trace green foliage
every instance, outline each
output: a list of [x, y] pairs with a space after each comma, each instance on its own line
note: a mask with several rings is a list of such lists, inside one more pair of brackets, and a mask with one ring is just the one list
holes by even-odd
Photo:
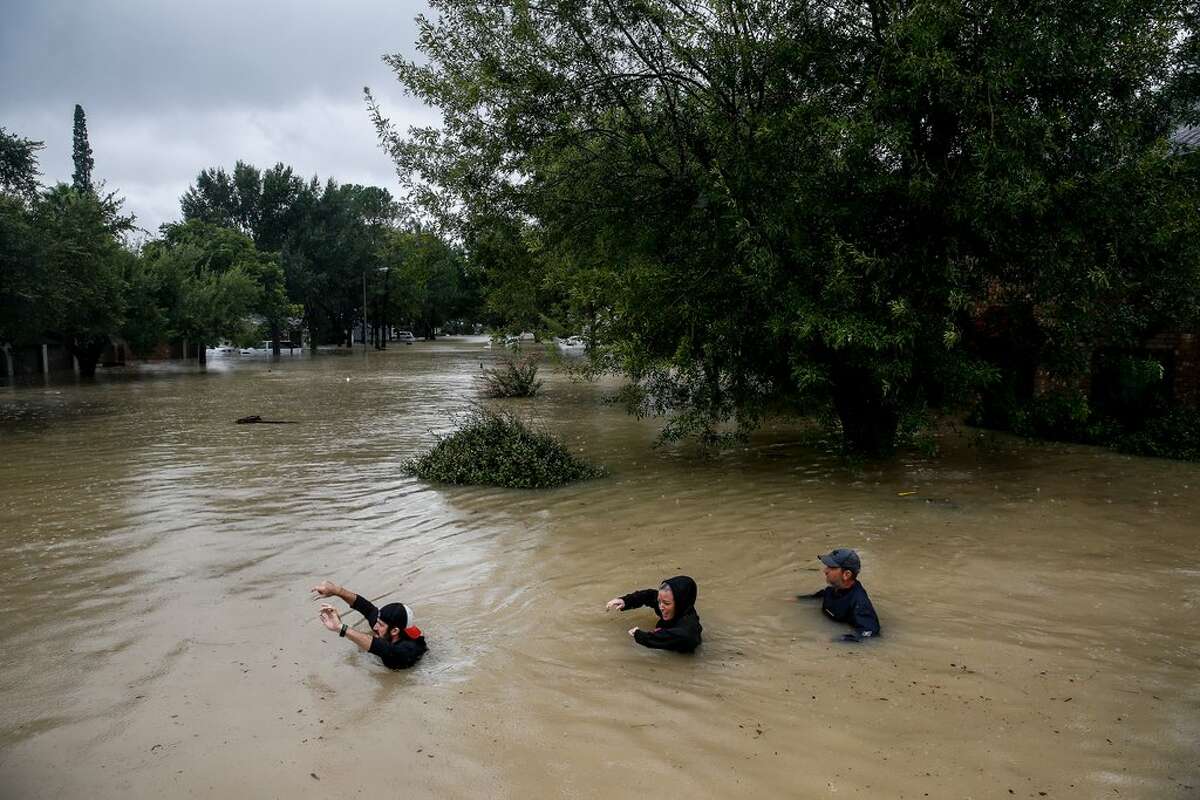
[[72, 179], [72, 185], [75, 190], [84, 193], [93, 192], [92, 172], [94, 165], [94, 161], [88, 137], [85, 113], [81, 106], [76, 104], [74, 110], [73, 137], [73, 145], [72, 156], [74, 168]]
[[1012, 429], [1018, 434], [1029, 437], [1064, 440], [1085, 443], [1093, 442], [1100, 431], [1093, 430], [1094, 414], [1086, 396], [1079, 391], [1057, 390], [1044, 393], [1034, 398], [1023, 408], [1017, 410], [1012, 420]]
[[1133, 454], [1193, 461], [1200, 461], [1200, 408], [1176, 408], [1161, 416], [1148, 420], [1142, 430], [1122, 435], [1116, 438], [1115, 447], [1120, 451]]
[[407, 90], [443, 111], [443, 126], [397, 133], [367, 96], [377, 125], [413, 201], [479, 251], [493, 302], [527, 319], [535, 312], [592, 324], [596, 370], [622, 370], [637, 386], [635, 411], [668, 416], [667, 435], [713, 438], [730, 422], [745, 432], [780, 405], [833, 408], [851, 450], [887, 450], [909, 411], [964, 402], [997, 376], [972, 353], [965, 336], [983, 305], [996, 301], [1027, 308], [1046, 362], [1065, 371], [1077, 367], [1081, 344], [1100, 334], [1125, 341], [1196, 315], [1200, 296], [1200, 225], [1196, 155], [1174, 155], [1164, 142], [1173, 124], [1200, 102], [1200, 90], [1186, 72], [1195, 48], [1194, 19], [1172, 0], [1102, 0], [1089, 4], [963, 4], [958, 0], [900, 3], [801, 0], [787, 3], [668, 2], [535, 4], [434, 0], [431, 18], [421, 20], [421, 60], [388, 59]]
[[[1131, 454], [1188, 460], [1200, 460], [1200, 409], [1183, 407], [1169, 408], [1147, 408], [1139, 416], [1117, 415], [1113, 410], [1095, 407], [1081, 391], [1059, 389], [1044, 393], [1025, 402], [1013, 402], [1005, 407], [1005, 413], [987, 418], [975, 417], [970, 423], [1011, 430], [1021, 436], [1104, 446]], [[1135, 390], [1162, 373], [1145, 360], [1131, 359], [1126, 388]]]
[[32, 207], [31, 226], [34, 235], [36, 275], [30, 286], [37, 293], [32, 315], [25, 319], [23, 326], [27, 332], [48, 333], [59, 340], [79, 359], [81, 374], [91, 375], [100, 354], [125, 321], [126, 303], [125, 271], [132, 254], [123, 247], [120, 237], [131, 223], [119, 213], [119, 203], [111, 195], [101, 198], [93, 192], [81, 192], [63, 183], [45, 192]]
[[153, 307], [163, 310], [169, 335], [204, 344], [212, 344], [224, 338], [239, 340], [248, 339], [252, 326], [249, 316], [262, 304], [264, 275], [277, 281], [281, 276], [276, 256], [259, 251], [248, 237], [234, 230], [194, 220], [164, 227], [164, 238], [147, 246], [142, 253], [151, 276], [147, 281], [158, 298]]
[[123, 237], [134, 227], [132, 218], [121, 213], [121, 201], [115, 193], [97, 194], [91, 178], [92, 160], [82, 108], [75, 106], [75, 185], [60, 184], [38, 192], [36, 154], [42, 144], [0, 131], [0, 343], [32, 344], [50, 338], [59, 341], [77, 358], [81, 375], [92, 376], [101, 352], [127, 321], [128, 281], [136, 257], [124, 246]]
[[9, 133], [0, 126], [0, 194], [30, 201], [36, 196], [38, 188], [38, 151], [44, 149], [44, 143], [28, 139]]
[[41, 330], [37, 318], [47, 309], [41, 303], [43, 286], [39, 280], [37, 255], [38, 245], [30, 211], [24, 199], [8, 194], [0, 194], [0, 344], [18, 342], [36, 335]]
[[604, 475], [603, 470], [585, 463], [572, 455], [565, 446], [548, 433], [531, 428], [514, 416], [479, 410], [473, 414], [452, 434], [442, 439], [427, 453], [406, 463], [405, 470], [421, 479], [453, 484], [498, 486], [512, 488], [548, 488]]
[[430, 232], [418, 230], [386, 230], [382, 236], [382, 244], [379, 252], [381, 272], [383, 291], [375, 308], [386, 307], [385, 316], [390, 319], [404, 322], [420, 335], [432, 338], [434, 331], [448, 320], [473, 316], [480, 305], [478, 288], [461, 252]]
[[540, 359], [536, 354], [528, 353], [506, 356], [499, 367], [485, 369], [480, 377], [483, 395], [493, 398], [509, 398], [532, 397], [540, 390], [542, 383], [537, 377]]

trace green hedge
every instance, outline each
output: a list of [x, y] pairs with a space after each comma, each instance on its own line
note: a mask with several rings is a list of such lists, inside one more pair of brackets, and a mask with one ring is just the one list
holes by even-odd
[[605, 471], [575, 458], [566, 447], [547, 432], [533, 429], [512, 415], [479, 410], [475, 412], [453, 433], [440, 440], [428, 453], [406, 462], [405, 471], [424, 480], [463, 485], [488, 485], [512, 488], [547, 488], [602, 476]]
[[1130, 454], [1186, 460], [1200, 461], [1200, 409], [1183, 407], [1162, 411], [1148, 408], [1140, 419], [1127, 414], [1123, 419], [1094, 409], [1082, 393], [1069, 391], [1046, 392], [1024, 403], [992, 404], [988, 407], [981, 406], [968, 420], [969, 424], [1008, 430], [1026, 437], [1106, 446]]

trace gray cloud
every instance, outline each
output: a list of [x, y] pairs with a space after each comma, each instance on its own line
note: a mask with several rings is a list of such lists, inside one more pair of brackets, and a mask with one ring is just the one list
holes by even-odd
[[43, 0], [19, 3], [3, 0], [5, 23], [0, 29], [0, 125], [22, 136], [46, 141], [41, 161], [45, 181], [69, 180], [72, 114], [75, 102], [85, 106], [97, 177], [126, 197], [126, 205], [149, 230], [178, 216], [178, 198], [202, 167], [231, 166], [239, 158], [263, 167], [282, 160], [304, 175], [395, 187], [391, 162], [379, 148], [360, 95], [363, 85], [370, 85], [392, 119], [400, 125], [436, 123], [438, 113], [405, 96], [380, 56], [398, 51], [415, 57], [415, 15], [426, 10], [424, 2], [375, 0], [277, 0], [181, 2], [174, 0]]

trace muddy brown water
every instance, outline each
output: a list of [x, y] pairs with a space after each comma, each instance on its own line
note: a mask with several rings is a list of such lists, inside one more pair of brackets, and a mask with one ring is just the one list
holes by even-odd
[[[940, 459], [911, 456], [854, 468], [794, 443], [795, 431], [766, 430], [748, 446], [707, 460], [684, 448], [652, 448], [656, 428], [603, 401], [615, 384], [581, 385], [550, 369], [542, 398], [508, 403], [565, 437], [580, 454], [611, 469], [610, 477], [548, 492], [433, 486], [401, 475], [400, 462], [425, 447], [476, 394], [472, 376], [494, 355], [476, 339], [453, 339], [363, 355], [215, 359], [205, 375], [186, 367], [146, 367], [84, 386], [67, 381], [0, 387], [0, 581], [6, 600], [0, 634], [0, 797], [612, 797], [1183, 798], [1200, 797], [1200, 466], [993, 437], [950, 436]], [[409, 602], [432, 647], [418, 668], [394, 674], [320, 626], [308, 588], [327, 576], [378, 601]], [[682, 571], [697, 579], [705, 642], [693, 658], [638, 648], [625, 630], [653, 619], [648, 612], [604, 613], [607, 599]], [[860, 646], [833, 643], [841, 629], [792, 597], [822, 585], [815, 554], [835, 546], [856, 547], [885, 629], [884, 639]], [[295, 425], [234, 425], [247, 414], [298, 421]]]

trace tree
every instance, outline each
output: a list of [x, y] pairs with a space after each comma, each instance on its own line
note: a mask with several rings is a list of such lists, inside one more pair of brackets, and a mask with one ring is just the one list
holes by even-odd
[[0, 132], [0, 343], [35, 343], [46, 338], [59, 340], [76, 359], [82, 376], [93, 377], [100, 354], [126, 323], [127, 278], [135, 257], [123, 246], [123, 236], [132, 229], [133, 219], [121, 213], [122, 202], [114, 193], [98, 196], [91, 179], [92, 160], [82, 109], [76, 105], [75, 128], [75, 186], [59, 184], [38, 194], [36, 154], [43, 144]]
[[122, 246], [120, 236], [128, 229], [129, 221], [120, 214], [119, 203], [111, 197], [101, 198], [93, 192], [81, 192], [63, 183], [48, 190], [34, 205], [31, 218], [35, 246], [37, 314], [29, 323], [37, 330], [59, 340], [77, 360], [81, 377], [93, 377], [101, 354], [125, 322], [126, 298], [125, 274], [132, 254]]
[[76, 103], [74, 111], [73, 140], [73, 148], [72, 155], [74, 167], [72, 178], [72, 185], [78, 192], [93, 192], [92, 173], [94, 162], [88, 136], [85, 113], [81, 106]]
[[464, 255], [431, 232], [392, 230], [387, 233], [382, 249], [382, 261], [390, 274], [388, 304], [397, 318], [410, 321], [414, 330], [426, 339], [435, 339], [435, 331], [447, 321], [475, 314], [479, 306], [478, 290], [468, 271]]
[[10, 133], [0, 126], [0, 194], [24, 200], [31, 200], [38, 192], [38, 151], [44, 149], [44, 142], [26, 139]]
[[286, 248], [289, 261], [289, 285], [293, 298], [302, 300], [312, 342], [328, 339], [349, 344], [353, 337], [353, 328], [365, 319], [363, 304], [363, 283], [367, 276], [375, 276], [382, 267], [379, 250], [382, 234], [396, 212], [390, 195], [385, 189], [327, 181], [322, 185], [315, 177], [305, 188], [299, 202], [299, 222]]
[[23, 138], [9, 133], [0, 126], [0, 347], [29, 336], [37, 307], [36, 244], [30, 216], [30, 206], [36, 199], [38, 187], [38, 153], [44, 143]]
[[280, 163], [262, 172], [253, 166], [238, 160], [231, 176], [220, 168], [204, 169], [180, 200], [184, 221], [196, 220], [236, 230], [251, 237], [259, 251], [278, 253], [281, 272], [258, 275], [263, 290], [259, 312], [267, 320], [275, 356], [279, 355], [281, 330], [286, 321], [302, 313], [289, 299], [286, 274], [291, 257], [288, 247], [300, 221], [300, 197], [305, 185], [290, 168]]
[[150, 274], [143, 283], [157, 297], [151, 306], [165, 310], [165, 326], [169, 335], [197, 342], [203, 364], [206, 345], [228, 338], [245, 342], [252, 335], [251, 315], [263, 308], [265, 294], [277, 293], [282, 283], [282, 271], [275, 255], [258, 251], [248, 236], [237, 231], [197, 220], [163, 226], [163, 239], [147, 245], [143, 253]]
[[[734, 3], [723, 0], [625, 0], [539, 4], [433, 0], [436, 19], [422, 19], [421, 61], [388, 58], [405, 88], [443, 111], [444, 127], [398, 133], [367, 97], [382, 138], [408, 182], [408, 198], [467, 241], [478, 240], [491, 219], [531, 228], [550, 283], [559, 283], [578, 317], [595, 319], [597, 367], [623, 370], [633, 380], [635, 411], [671, 415], [665, 435], [718, 439], [728, 421], [745, 433], [773, 408], [832, 408], [851, 450], [887, 451], [903, 416], [970, 396], [996, 374], [968, 348], [966, 332], [993, 298], [1032, 307], [1048, 351], [1069, 353], [1094, 332], [1121, 323], [1124, 301], [1141, 303], [1140, 320], [1182, 317], [1194, 292], [1196, 247], [1179, 235], [1196, 206], [1195, 169], [1173, 166], [1164, 140], [1173, 123], [1198, 103], [1197, 87], [1184, 79], [1196, 21], [1170, 0], [1100, 0], [1085, 7], [1050, 3], [860, 0]], [[1184, 286], [1170, 298], [1152, 286]]]

